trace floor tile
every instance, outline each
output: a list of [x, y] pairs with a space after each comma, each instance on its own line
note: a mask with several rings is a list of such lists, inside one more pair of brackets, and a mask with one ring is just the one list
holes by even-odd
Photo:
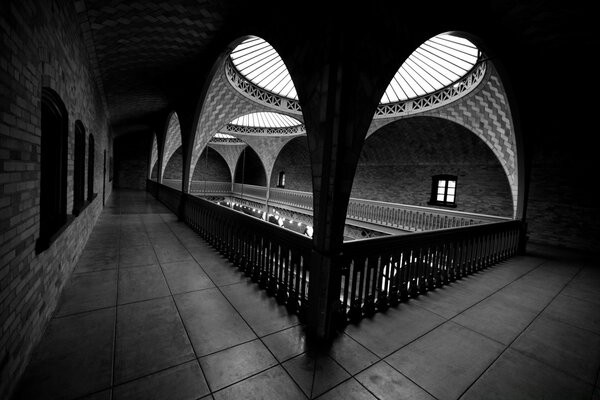
[[593, 385], [596, 381], [600, 363], [600, 335], [557, 321], [545, 318], [538, 318], [514, 343], [511, 348], [554, 367], [566, 373], [579, 378]]
[[278, 363], [265, 346], [259, 340], [255, 340], [200, 358], [199, 360], [212, 391], [216, 391], [250, 376], [267, 369]]
[[395, 400], [400, 399], [423, 400], [434, 400], [436, 399], [400, 373], [384, 362], [379, 362], [356, 376], [356, 379], [370, 391], [380, 400]]
[[108, 270], [81, 274], [73, 274], [67, 285], [63, 290], [54, 316], [60, 316], [102, 308], [116, 305], [117, 297], [117, 270]]
[[333, 340], [333, 342], [328, 354], [348, 372], [353, 375], [380, 360], [377, 356], [365, 348], [347, 335], [343, 334]]
[[211, 279], [217, 286], [227, 285], [248, 280], [246, 276], [236, 268], [227, 260], [219, 255], [214, 250], [209, 247], [199, 246], [188, 247], [188, 250], [194, 258]]
[[413, 305], [409, 302], [388, 310], [384, 313], [379, 313], [369, 319], [364, 319], [357, 325], [349, 325], [346, 329], [346, 333], [355, 340], [380, 357], [384, 357], [388, 355], [437, 326], [445, 322], [445, 319], [429, 311]]
[[270, 369], [213, 394], [216, 400], [284, 400], [305, 400], [306, 397], [290, 377], [279, 365]]
[[140, 377], [194, 359], [194, 354], [174, 303], [170, 297], [166, 297], [147, 301], [129, 304], [118, 307], [115, 370], [115, 382], [120, 383]]
[[142, 246], [138, 247], [122, 247], [120, 250], [119, 266], [122, 267], [143, 266], [150, 265], [158, 263], [154, 250], [151, 246]]
[[288, 372], [308, 397], [316, 397], [350, 377], [350, 375], [341, 368], [337, 363], [327, 356], [313, 356], [306, 353], [291, 359], [282, 364]]
[[458, 398], [471, 384], [495, 359], [504, 350], [504, 346], [479, 334], [455, 324], [448, 322], [388, 357], [386, 361], [396, 369], [440, 400], [453, 400]]
[[377, 398], [361, 385], [354, 379], [349, 379], [322, 395], [317, 398], [320, 400], [378, 400]]
[[199, 357], [257, 338], [249, 327], [221, 293], [216, 288], [176, 295], [174, 297], [186, 328], [192, 341], [196, 353]]
[[520, 354], [509, 348], [483, 375], [464, 395], [460, 400], [503, 400], [507, 399], [522, 400], [529, 399], [562, 400], [567, 399], [572, 400], [589, 399], [593, 389], [591, 385], [567, 375], [540, 362]]
[[206, 395], [210, 393], [202, 372], [197, 361], [194, 360], [127, 383], [114, 388], [113, 400], [161, 400], [166, 399], [173, 400], [196, 399]]
[[300, 354], [307, 350], [305, 327], [301, 325], [298, 325], [270, 335], [262, 337], [262, 340], [269, 349], [275, 356], [280, 363]]
[[251, 327], [259, 337], [293, 326], [299, 323], [298, 317], [294, 314], [290, 314], [286, 307], [277, 303], [276, 299], [267, 295], [266, 291], [259, 288], [257, 284], [250, 281], [246, 281], [233, 285], [225, 286], [221, 289], [223, 293]]
[[115, 308], [108, 308], [51, 320], [40, 343], [33, 354], [32, 359], [23, 377], [18, 391], [15, 398], [28, 400], [54, 398], [72, 398], [95, 392], [110, 387], [112, 374], [112, 347], [114, 331]]
[[173, 294], [181, 293], [204, 289], [215, 286], [214, 285], [211, 280], [196, 262], [192, 260], [193, 261], [186, 261], [170, 263], [161, 263], [162, 269], [167, 280], [168, 286]]
[[536, 318], [537, 313], [529, 310], [511, 297], [505, 296], [500, 292], [496, 293], [453, 318], [452, 321], [506, 345], [508, 345]]
[[191, 255], [183, 245], [178, 241], [173, 244], [169, 243], [169, 244], [162, 243], [154, 244], [154, 249], [156, 253], [158, 259], [160, 263], [167, 263], [181, 261], [193, 261], [193, 257]]
[[580, 328], [586, 329], [600, 334], [600, 305], [573, 297], [560, 294], [553, 301], [544, 311], [542, 315], [546, 317], [570, 324]]
[[123, 304], [167, 296], [171, 294], [167, 285], [160, 267], [157, 265], [135, 267], [120, 269], [119, 274], [118, 303]]

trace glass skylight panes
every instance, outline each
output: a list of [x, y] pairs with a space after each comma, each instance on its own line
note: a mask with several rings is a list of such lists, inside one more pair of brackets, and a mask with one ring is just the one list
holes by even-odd
[[426, 41], [409, 56], [396, 73], [385, 92], [380, 101], [381, 104], [392, 103], [418, 97], [436, 91], [454, 83], [467, 74], [477, 62], [480, 54], [479, 49], [472, 43], [466, 39], [446, 34], [440, 34]]
[[233, 63], [237, 70], [247, 79], [254, 84], [272, 93], [288, 98], [296, 100], [298, 99], [296, 91], [288, 71], [283, 61], [273, 47], [261, 38], [255, 37], [250, 37], [244, 41], [233, 50], [230, 56]]
[[235, 137], [231, 135], [223, 133], [216, 133], [214, 136], [214, 138], [229, 139], [234, 139]]
[[274, 128], [291, 127], [301, 125], [300, 121], [294, 118], [282, 114], [271, 112], [258, 112], [245, 115], [237, 118], [230, 122], [230, 124], [234, 125], [250, 127], [269, 128]]

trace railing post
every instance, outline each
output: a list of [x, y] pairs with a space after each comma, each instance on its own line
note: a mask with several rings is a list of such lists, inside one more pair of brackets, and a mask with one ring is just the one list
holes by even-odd
[[335, 330], [336, 315], [335, 314], [335, 306], [339, 300], [341, 277], [341, 259], [340, 255], [333, 256], [320, 253], [313, 249], [311, 256], [311, 268], [310, 273], [307, 322], [309, 335], [318, 340], [329, 340]]
[[517, 252], [518, 254], [523, 255], [526, 253], [526, 247], [528, 239], [527, 232], [527, 222], [525, 221], [521, 221], [521, 225], [520, 226], [518, 243]]

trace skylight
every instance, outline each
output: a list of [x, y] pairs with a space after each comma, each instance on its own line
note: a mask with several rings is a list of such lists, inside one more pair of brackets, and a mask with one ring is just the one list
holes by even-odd
[[396, 73], [380, 101], [383, 104], [401, 101], [422, 96], [433, 92], [455, 83], [468, 73], [478, 61], [480, 54], [479, 49], [472, 43], [466, 39], [448, 34], [440, 34], [426, 41], [409, 56]]
[[214, 135], [214, 138], [221, 139], [235, 139], [236, 137], [232, 135], [224, 133], [221, 133], [219, 132]]
[[261, 88], [280, 96], [296, 100], [298, 100], [297, 93], [289, 73], [283, 61], [273, 47], [268, 43], [262, 39], [257, 37], [250, 37], [244, 41], [234, 49], [230, 56], [233, 63], [237, 70], [248, 80]]
[[248, 127], [269, 128], [277, 128], [298, 126], [302, 124], [299, 120], [285, 115], [272, 112], [258, 112], [245, 115], [235, 119], [229, 124]]

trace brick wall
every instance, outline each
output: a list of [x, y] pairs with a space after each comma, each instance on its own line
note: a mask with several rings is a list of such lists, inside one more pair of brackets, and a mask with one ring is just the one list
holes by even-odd
[[504, 170], [489, 148], [472, 133], [457, 124], [436, 118], [425, 118], [421, 117], [396, 121], [382, 128], [367, 139], [362, 150], [353, 185], [352, 197], [414, 205], [427, 206], [431, 191], [431, 176], [441, 174], [457, 175], [457, 210], [512, 217], [512, 204], [510, 188]]
[[307, 139], [303, 136], [294, 139], [287, 143], [284, 148], [280, 152], [274, 165], [273, 172], [271, 178], [271, 187], [277, 187], [279, 172], [284, 170], [286, 179], [285, 185], [285, 189], [312, 192], [312, 182], [310, 162]]
[[231, 182], [231, 174], [227, 163], [219, 153], [213, 149], [208, 148], [208, 159], [207, 156], [207, 149], [202, 153], [196, 165], [193, 175], [193, 180], [202, 180], [220, 182]]
[[568, 126], [555, 125], [552, 130], [548, 129], [544, 130], [540, 137], [535, 138], [533, 145], [534, 151], [527, 208], [528, 235], [531, 242], [541, 243], [553, 246], [596, 252], [600, 251], [600, 204], [595, 193], [597, 164], [595, 163], [597, 148], [594, 144], [590, 131], [576, 125], [577, 121]]
[[[102, 208], [103, 168], [103, 152], [107, 149], [107, 158], [112, 155], [111, 139], [101, 99], [89, 68], [88, 56], [81, 35], [75, 10], [70, 2], [17, 0], [0, 2], [0, 233], [0, 398], [7, 398], [16, 384], [56, 305], [60, 292], [73, 269]], [[59, 93], [68, 111], [68, 194], [67, 211], [71, 212], [73, 205], [73, 168], [74, 122], [80, 119], [86, 129], [86, 135], [94, 134], [95, 150], [94, 188], [98, 195], [68, 226], [47, 250], [36, 256], [35, 243], [39, 235], [40, 140], [41, 94], [43, 85]], [[106, 180], [106, 197], [110, 196], [111, 186]], [[87, 152], [86, 148], [86, 191], [87, 187]]]
[[148, 163], [147, 159], [150, 149], [147, 138], [147, 132], [129, 133], [128, 134], [115, 138], [115, 186], [121, 188], [141, 190], [145, 190], [148, 173]]
[[[235, 182], [241, 183], [243, 177], [243, 183], [253, 185], [266, 186], [265, 170], [259, 157], [254, 150], [248, 147], [241, 154], [236, 167], [235, 174]], [[244, 153], [246, 153], [245, 158], [244, 157]], [[244, 158], [246, 163], [244, 164]]]

